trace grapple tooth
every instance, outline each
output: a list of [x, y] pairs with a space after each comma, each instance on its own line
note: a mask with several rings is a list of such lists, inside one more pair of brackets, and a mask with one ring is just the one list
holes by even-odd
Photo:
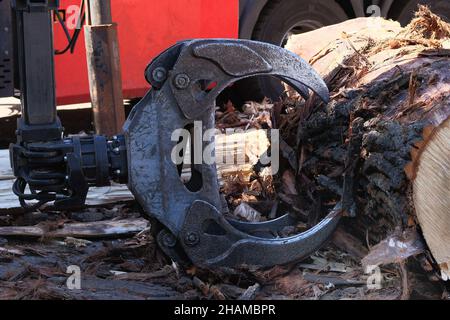
[[198, 57], [208, 59], [219, 65], [224, 72], [237, 79], [254, 75], [269, 75], [277, 77], [285, 81], [303, 94], [307, 95], [307, 88], [317, 93], [323, 100], [327, 101], [329, 96], [328, 88], [321, 78], [307, 62], [297, 55], [281, 47], [262, 42], [243, 40], [205, 40], [200, 40], [198, 44], [193, 44], [193, 54]]
[[[188, 119], [194, 119], [213, 106], [215, 100], [222, 90], [231, 84], [241, 79], [256, 76], [273, 76], [290, 85], [306, 99], [309, 97], [309, 90], [315, 92], [323, 101], [328, 102], [329, 98], [329, 92], [327, 86], [321, 78], [309, 64], [297, 55], [281, 47], [266, 43], [247, 40], [213, 39], [206, 40], [193, 40], [184, 42], [181, 47], [176, 47], [180, 52], [179, 56], [173, 67], [173, 75], [183, 74], [189, 76], [189, 84], [185, 87], [176, 86], [173, 82], [171, 85], [174, 96], [180, 108]], [[209, 92], [202, 92], [198, 90], [198, 82], [206, 80], [216, 82], [217, 86]], [[148, 70], [152, 70], [159, 62], [153, 62]]]
[[[191, 243], [181, 242], [186, 253], [195, 264], [211, 267], [225, 266], [230, 267], [237, 267], [243, 265], [266, 267], [293, 262], [303, 259], [319, 249], [329, 238], [336, 228], [341, 216], [341, 203], [337, 204], [323, 220], [305, 232], [289, 237], [282, 238], [276, 236], [272, 237], [251, 235], [236, 228], [226, 221], [224, 217], [212, 205], [202, 201], [195, 201], [186, 216], [186, 220], [180, 235], [180, 239], [186, 239], [191, 234], [199, 235], [195, 245]], [[262, 223], [251, 223], [246, 226], [240, 225], [241, 229], [257, 231], [259, 227], [267, 227], [267, 222]], [[204, 232], [203, 230], [207, 224], [214, 224], [219, 232]], [[285, 218], [281, 218], [281, 225], [289, 220]]]

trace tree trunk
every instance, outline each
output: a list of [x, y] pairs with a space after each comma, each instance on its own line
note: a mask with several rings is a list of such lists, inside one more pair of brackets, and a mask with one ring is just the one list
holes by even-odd
[[346, 216], [356, 216], [356, 219], [346, 219], [344, 225], [360, 238], [373, 246], [395, 231], [416, 228], [422, 231], [427, 244], [445, 279], [449, 277], [450, 253], [450, 55], [450, 26], [425, 8], [421, 8], [410, 25], [402, 29], [398, 23], [377, 18], [361, 18], [301, 35], [292, 36], [287, 47], [309, 61], [324, 78], [329, 87], [332, 99], [326, 106], [313, 97], [303, 103], [294, 98], [284, 102], [285, 110], [291, 105], [302, 105], [296, 111], [280, 115], [282, 136], [291, 146], [298, 148], [299, 167], [297, 171], [297, 186], [302, 206], [310, 212], [312, 206], [323, 208], [341, 199]]

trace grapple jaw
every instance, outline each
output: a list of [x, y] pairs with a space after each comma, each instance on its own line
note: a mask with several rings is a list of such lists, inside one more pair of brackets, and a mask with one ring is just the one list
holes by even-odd
[[[247, 223], [226, 219], [223, 213], [223, 204], [219, 190], [216, 167], [214, 163], [198, 163], [192, 166], [191, 185], [187, 185], [180, 179], [180, 167], [173, 160], [173, 153], [178, 142], [173, 140], [173, 133], [196, 122], [201, 124], [202, 132], [215, 127], [214, 111], [215, 100], [221, 91], [238, 80], [253, 76], [274, 76], [289, 84], [304, 97], [308, 97], [310, 89], [326, 102], [329, 97], [328, 89], [322, 79], [304, 60], [284, 49], [270, 44], [246, 40], [210, 39], [206, 40], [191, 40], [178, 43], [158, 56], [146, 69], [146, 78], [153, 88], [133, 109], [124, 127], [128, 159], [128, 186], [147, 213], [163, 225], [163, 229], [158, 235], [158, 241], [163, 250], [174, 259], [187, 256], [190, 261], [198, 265], [209, 267], [216, 266], [236, 267], [240, 265], [272, 266], [302, 259], [321, 247], [337, 226], [340, 216], [339, 204], [318, 224], [305, 232], [284, 239], [278, 236], [284, 227], [296, 224], [288, 214], [277, 219], [261, 223]], [[200, 145], [192, 147], [204, 151], [208, 146], [208, 142], [200, 140]]]
[[[329, 96], [328, 88], [318, 74], [302, 59], [288, 50], [266, 43], [247, 40], [213, 39], [207, 40], [194, 40], [182, 42], [165, 51], [160, 55], [147, 67], [146, 78], [154, 88], [160, 88], [164, 82], [154, 77], [159, 71], [163, 73], [170, 71], [174, 77], [170, 84], [175, 98], [187, 119], [193, 119], [198, 117], [206, 111], [208, 107], [214, 107], [214, 102], [221, 91], [234, 82], [251, 76], [271, 76], [276, 77], [285, 82], [295, 89], [306, 99], [309, 95], [309, 88], [323, 100], [328, 102]], [[215, 88], [206, 94], [201, 88], [201, 83], [216, 83]], [[180, 80], [184, 76], [188, 76], [189, 81], [183, 86], [177, 86], [177, 79]]]

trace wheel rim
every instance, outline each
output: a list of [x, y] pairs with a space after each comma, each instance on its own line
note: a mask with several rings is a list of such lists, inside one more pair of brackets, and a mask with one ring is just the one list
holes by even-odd
[[315, 20], [303, 20], [298, 22], [297, 22], [290, 27], [284, 34], [280, 42], [280, 43], [277, 44], [285, 48], [285, 46], [290, 36], [307, 32], [315, 30], [324, 26], [324, 24], [319, 21]]

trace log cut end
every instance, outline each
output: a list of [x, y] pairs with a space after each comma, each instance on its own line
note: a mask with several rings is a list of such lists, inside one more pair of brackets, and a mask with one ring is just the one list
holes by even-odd
[[416, 173], [416, 177], [413, 183], [413, 196], [416, 214], [422, 229], [426, 241], [436, 261], [440, 267], [443, 280], [450, 280], [450, 168], [450, 119], [448, 119], [436, 129], [426, 144], [421, 154]]

